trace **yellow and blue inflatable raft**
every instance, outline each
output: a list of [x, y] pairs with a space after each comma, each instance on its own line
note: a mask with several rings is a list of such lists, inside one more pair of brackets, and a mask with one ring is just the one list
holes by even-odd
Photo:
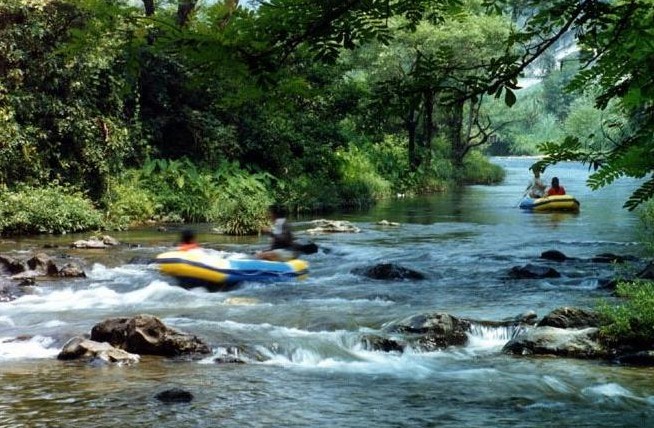
[[182, 251], [171, 251], [160, 254], [156, 257], [155, 261], [162, 273], [177, 278], [183, 287], [188, 288], [200, 286], [215, 290], [227, 289], [243, 281], [285, 281], [305, 278], [308, 274], [308, 262], [298, 259], [282, 262], [240, 258], [226, 258], [224, 253], [201, 249]]
[[519, 206], [522, 209], [537, 212], [571, 212], [576, 213], [580, 211], [580, 202], [571, 195], [553, 195], [535, 199], [524, 197]]

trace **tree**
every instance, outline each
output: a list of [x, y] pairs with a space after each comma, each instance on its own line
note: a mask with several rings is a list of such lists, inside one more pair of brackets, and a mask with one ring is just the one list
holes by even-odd
[[[596, 106], [603, 110], [610, 106], [612, 100], [627, 120], [627, 124], [613, 123], [607, 125], [620, 129], [610, 147], [600, 148], [585, 145], [577, 137], [569, 136], [559, 143], [551, 142], [543, 143], [539, 148], [548, 156], [538, 164], [542, 167], [562, 161], [574, 160], [586, 163], [594, 170], [587, 183], [594, 189], [607, 185], [624, 176], [639, 178], [649, 177], [627, 200], [625, 207], [631, 210], [654, 195], [654, 147], [652, 140], [654, 129], [654, 46], [651, 42], [654, 17], [654, 3], [650, 0], [623, 0], [612, 2], [585, 0], [577, 2], [559, 0], [546, 2], [528, 2], [536, 12], [515, 39], [525, 43], [525, 52], [512, 63], [507, 55], [498, 67], [494, 83], [490, 85], [490, 91], [496, 91], [509, 78], [522, 70], [536, 57], [569, 31], [574, 31], [581, 49], [582, 70], [578, 73], [569, 86], [569, 90], [581, 90], [589, 86], [597, 87], [599, 91], [595, 98]], [[499, 5], [499, 1], [490, 1], [489, 4]]]

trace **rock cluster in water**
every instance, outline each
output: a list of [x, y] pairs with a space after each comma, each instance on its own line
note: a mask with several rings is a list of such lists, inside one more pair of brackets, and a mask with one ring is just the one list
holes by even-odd
[[57, 357], [62, 360], [82, 359], [131, 364], [139, 361], [139, 355], [154, 355], [170, 357], [205, 354], [211, 353], [211, 347], [197, 337], [168, 327], [158, 318], [150, 315], [138, 315], [131, 318], [113, 318], [105, 320], [97, 324], [92, 328], [90, 338], [76, 337], [68, 341]]

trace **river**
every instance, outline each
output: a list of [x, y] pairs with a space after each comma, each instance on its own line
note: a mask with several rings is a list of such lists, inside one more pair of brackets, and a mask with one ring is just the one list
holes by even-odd
[[[586, 187], [587, 168], [578, 164], [556, 165], [545, 172], [546, 180], [558, 175], [563, 186], [581, 201], [581, 214], [531, 214], [515, 207], [529, 179], [529, 158], [494, 158], [507, 172], [506, 180], [498, 186], [471, 186], [455, 192], [423, 198], [404, 198], [382, 202], [369, 211], [335, 215], [331, 218], [351, 221], [362, 230], [357, 234], [337, 234], [311, 237], [322, 249], [308, 258], [311, 276], [304, 281], [273, 284], [249, 283], [225, 294], [182, 289], [147, 265], [128, 263], [135, 257], [151, 257], [173, 245], [179, 229], [162, 232], [143, 230], [111, 234], [127, 245], [105, 250], [69, 250], [64, 246], [81, 236], [27, 238], [0, 242], [0, 252], [20, 257], [49, 244], [60, 245], [48, 251], [83, 257], [87, 279], [42, 282], [29, 293], [13, 301], [0, 303], [0, 426], [122, 427], [126, 426], [193, 427], [291, 426], [358, 427], [526, 427], [567, 426], [586, 427], [651, 426], [654, 422], [654, 385], [651, 381], [652, 369], [623, 367], [595, 361], [547, 358], [520, 358], [502, 354], [501, 348], [508, 338], [504, 330], [479, 330], [471, 336], [469, 345], [435, 352], [382, 353], [363, 349], [359, 340], [363, 334], [379, 332], [387, 323], [413, 315], [437, 311], [472, 319], [504, 320], [533, 309], [540, 317], [560, 306], [592, 307], [601, 299], [613, 298], [598, 285], [599, 280], [612, 275], [612, 266], [592, 262], [554, 265], [563, 277], [543, 280], [509, 280], [506, 273], [514, 266], [545, 263], [537, 257], [550, 248], [584, 260], [605, 252], [643, 257], [637, 216], [620, 208], [636, 184], [628, 179], [594, 193]], [[68, 338], [90, 332], [93, 325], [108, 317], [129, 316], [144, 313], [158, 316], [169, 326], [200, 336], [218, 352], [224, 346], [237, 344], [254, 348], [268, 359], [241, 364], [216, 364], [211, 357], [189, 362], [146, 356], [135, 366], [111, 366], [59, 361], [55, 357]], [[425, 281], [375, 281], [351, 274], [353, 268], [391, 261], [428, 275]], [[265, 238], [227, 238], [211, 233], [211, 225], [197, 225], [201, 242], [208, 247], [235, 252], [250, 252], [266, 244]], [[165, 405], [154, 398], [156, 393], [178, 386], [194, 394], [192, 403]], [[311, 219], [293, 221], [297, 236], [303, 237]], [[378, 226], [381, 219], [401, 223], [399, 227]]]

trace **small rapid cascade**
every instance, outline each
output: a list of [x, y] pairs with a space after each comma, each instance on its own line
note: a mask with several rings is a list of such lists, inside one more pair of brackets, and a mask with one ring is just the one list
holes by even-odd
[[500, 349], [510, 340], [530, 328], [524, 325], [490, 326], [473, 323], [470, 328], [469, 334], [469, 347], [474, 350], [485, 350], [492, 351]]

